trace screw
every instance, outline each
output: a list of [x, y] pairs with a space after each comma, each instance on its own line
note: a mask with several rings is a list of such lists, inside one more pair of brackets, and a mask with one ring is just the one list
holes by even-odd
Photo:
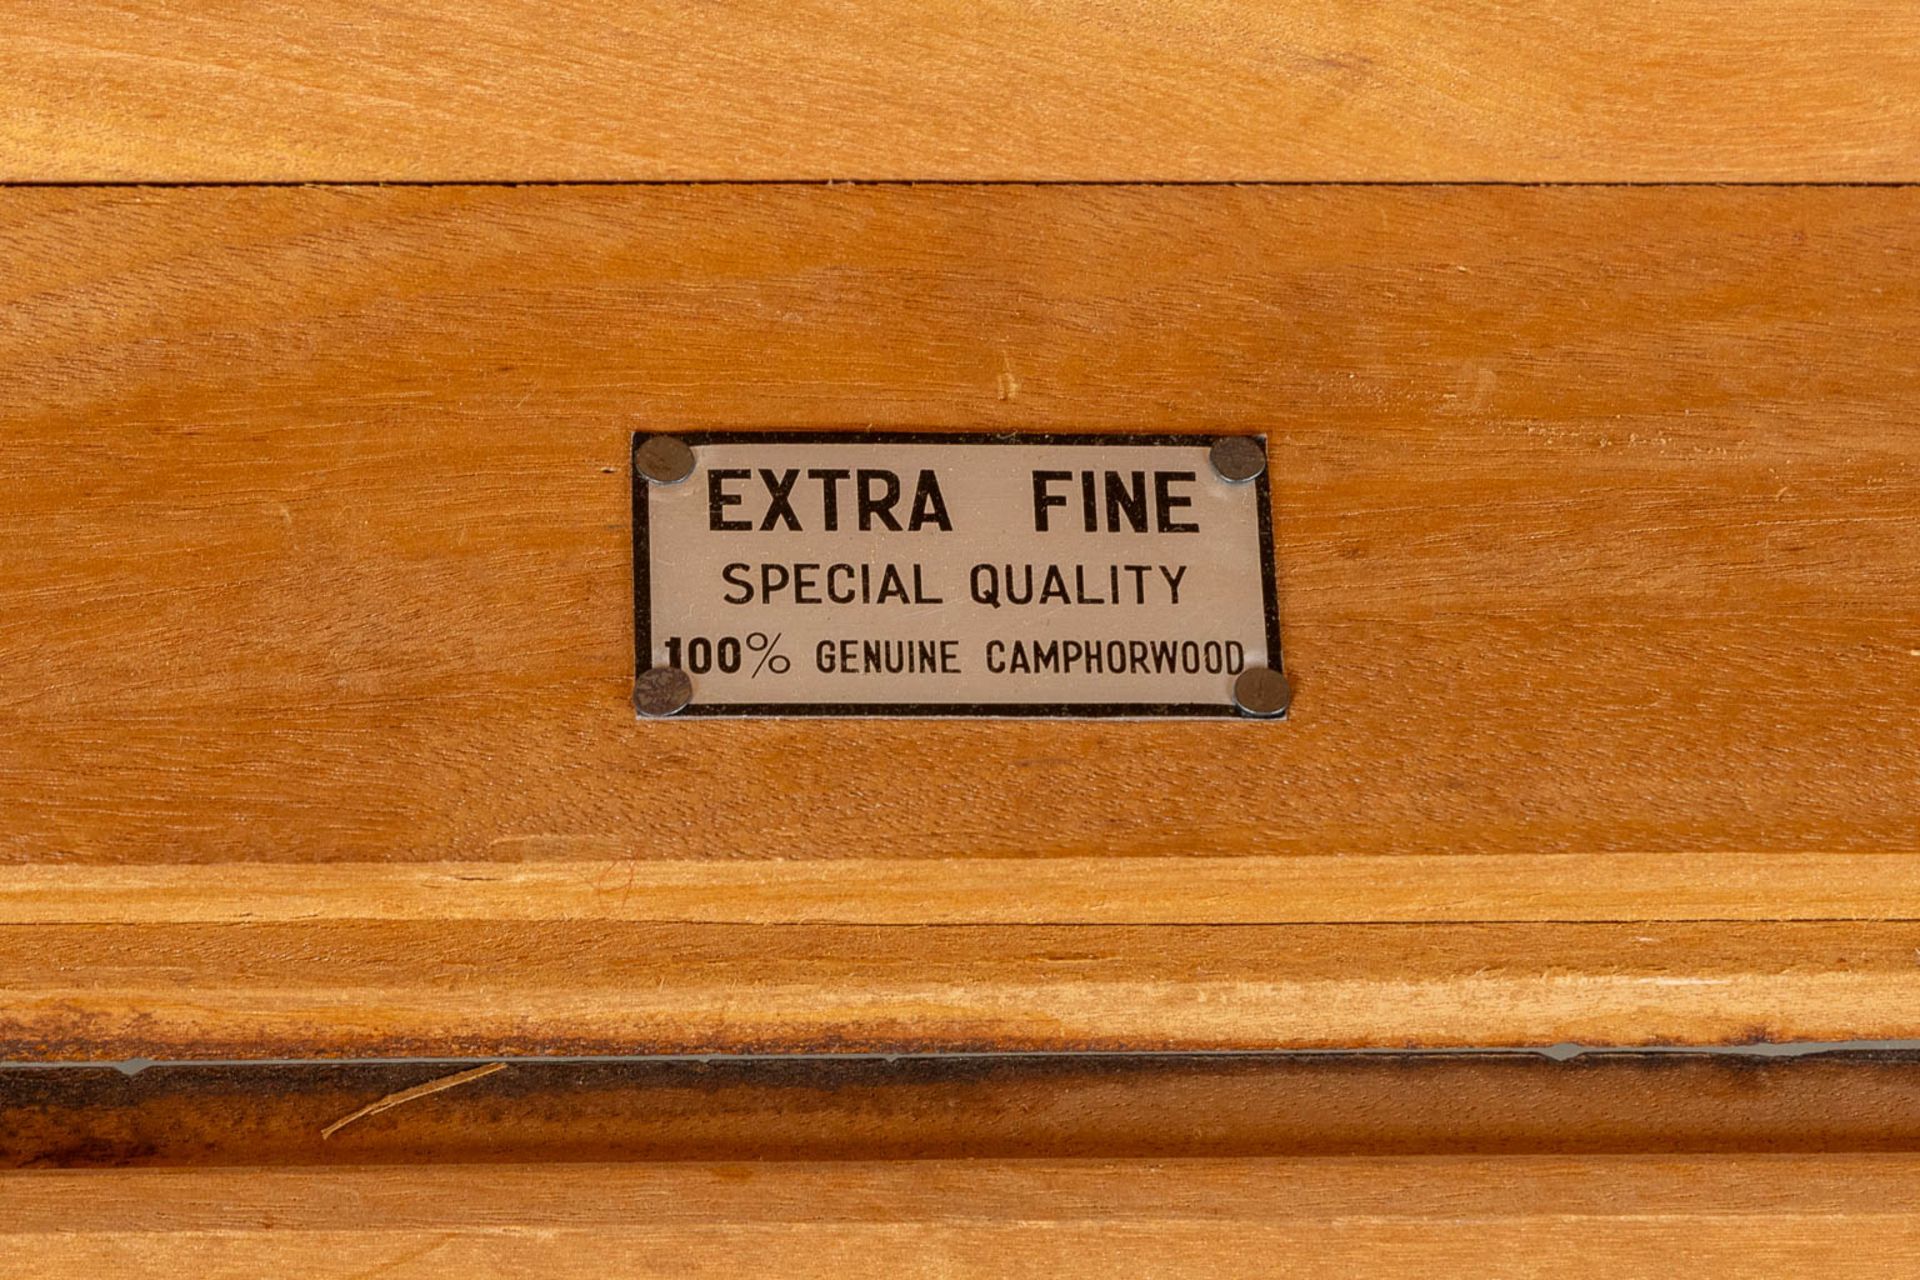
[[682, 439], [669, 435], [652, 435], [644, 438], [635, 448], [633, 454], [633, 468], [639, 477], [652, 483], [665, 485], [676, 484], [688, 478], [695, 468], [694, 452]]
[[1213, 443], [1209, 452], [1209, 459], [1218, 476], [1229, 483], [1242, 483], [1253, 480], [1265, 471], [1267, 462], [1264, 444], [1258, 437], [1235, 436], [1220, 438]]
[[1282, 673], [1269, 667], [1253, 667], [1243, 671], [1235, 681], [1233, 692], [1235, 704], [1244, 715], [1261, 718], [1272, 718], [1284, 715], [1290, 706], [1292, 694], [1291, 686]]
[[676, 667], [654, 667], [640, 672], [635, 679], [632, 699], [635, 710], [640, 716], [657, 718], [674, 715], [688, 706], [693, 694], [692, 680], [686, 672]]

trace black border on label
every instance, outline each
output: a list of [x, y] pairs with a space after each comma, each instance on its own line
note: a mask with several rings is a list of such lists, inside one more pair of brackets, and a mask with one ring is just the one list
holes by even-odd
[[[773, 430], [636, 431], [631, 435], [626, 471], [632, 493], [635, 677], [652, 667], [648, 483], [635, 472], [631, 457], [642, 441], [653, 435], [671, 435], [696, 448], [704, 444], [884, 444], [1091, 445], [1209, 447], [1218, 440], [1239, 436], [1257, 440], [1267, 449], [1265, 433], [1051, 433], [809, 429]], [[737, 703], [703, 704], [695, 702], [666, 719], [713, 718], [817, 718], [1222, 719], [1274, 722], [1285, 721], [1287, 712], [1271, 717], [1246, 716], [1229, 703]], [[1283, 672], [1269, 465], [1254, 479], [1268, 665]]]

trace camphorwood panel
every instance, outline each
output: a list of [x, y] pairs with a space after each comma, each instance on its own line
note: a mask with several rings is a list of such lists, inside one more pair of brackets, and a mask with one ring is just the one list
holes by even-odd
[[1323, 0], [1084, 0], [681, 4], [668, 0], [478, 0], [407, 5], [327, 0], [296, 6], [241, 6], [196, 0], [114, 5], [5, 0], [0, 18], [0, 181], [219, 181], [869, 179], [1632, 181], [1911, 181], [1920, 177], [1920, 14], [1908, 0], [1400, 0], [1365, 5]]
[[1564, 1274], [1570, 1258], [1604, 1258], [1607, 1274], [1634, 1277], [1884, 1276], [1920, 1262], [1920, 1158], [1909, 1155], [1366, 1158], [1301, 1160], [753, 1162], [402, 1168], [44, 1171], [0, 1174], [0, 1247], [53, 1280], [123, 1271], [225, 1278], [287, 1273], [316, 1277], [494, 1275], [721, 1277], [774, 1272], [798, 1276], [1157, 1276], [1324, 1275], [1550, 1277]]
[[[0, 456], [9, 484], [0, 516], [0, 685], [7, 693], [0, 856], [17, 863], [587, 861], [722, 859], [1351, 854], [1909, 853], [1920, 772], [1920, 434], [1916, 430], [1920, 190], [626, 189], [22, 191], [0, 192]], [[1300, 698], [1288, 724], [635, 723], [625, 701], [632, 668], [625, 434], [636, 427], [859, 425], [916, 427], [1267, 430], [1272, 446], [1284, 641]]]
[[[771, 187], [9, 190], [0, 193], [0, 707], [0, 932], [13, 1051], [66, 1058], [738, 1046], [1435, 1044], [1912, 1034], [1920, 688], [1920, 363], [1920, 192], [1906, 189]], [[635, 427], [860, 426], [1267, 431], [1271, 435], [1284, 642], [1299, 698], [1287, 724], [635, 723], [625, 701], [632, 667], [625, 437]]]

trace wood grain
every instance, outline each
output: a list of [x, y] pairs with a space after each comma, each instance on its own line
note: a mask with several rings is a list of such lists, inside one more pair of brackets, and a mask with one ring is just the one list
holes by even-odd
[[0, 1168], [773, 1160], [1195, 1158], [1267, 1156], [1603, 1154], [1920, 1151], [1920, 1061], [1910, 1054], [1850, 1053], [1757, 1059], [1739, 1054], [1586, 1054], [1561, 1062], [1533, 1054], [1109, 1055], [494, 1062], [496, 1071], [325, 1131], [370, 1105], [467, 1075], [460, 1063], [149, 1066], [131, 1075], [113, 1067], [0, 1070]]
[[703, 925], [427, 921], [210, 926], [17, 926], [0, 929], [0, 971], [8, 975], [0, 1018], [0, 1057], [36, 1061], [464, 1057], [705, 1053], [1062, 1051], [1651, 1044], [1874, 1040], [1910, 1034], [1920, 923], [1179, 926], [943, 926]]
[[1771, 853], [1238, 856], [1196, 863], [1177, 857], [1003, 857], [970, 859], [686, 860], [279, 864], [93, 866], [21, 864], [0, 873], [0, 924], [257, 924], [328, 920], [620, 921], [760, 924], [817, 923], [876, 925], [1402, 923], [1480, 921], [1920, 920], [1920, 854], [1879, 854], [1796, 855]]
[[[80, 1058], [633, 1048], [1540, 1043], [1912, 1035], [1915, 799], [1920, 796], [1920, 469], [1916, 191], [1907, 189], [767, 187], [14, 190], [0, 193], [0, 711], [0, 947], [9, 957], [5, 1034], [20, 1054]], [[854, 426], [1270, 432], [1284, 638], [1299, 697], [1287, 725], [635, 723], [625, 701], [631, 670], [625, 437], [635, 426]]]
[[1351, 4], [1240, 0], [858, 3], [848, 0], [687, 6], [665, 0], [482, 0], [407, 6], [348, 0], [262, 8], [187, 0], [127, 6], [6, 0], [0, 21], [0, 180], [63, 182], [718, 179], [1653, 181], [1911, 181], [1920, 176], [1920, 15], [1903, 0], [1585, 0]]
[[0, 1177], [10, 1212], [0, 1216], [0, 1245], [47, 1277], [95, 1276], [108, 1267], [226, 1277], [289, 1273], [318, 1276], [554, 1275], [727, 1276], [773, 1270], [798, 1276], [1003, 1276], [1008, 1274], [1217, 1276], [1326, 1274], [1544, 1276], [1561, 1275], [1569, 1257], [1603, 1257], [1612, 1276], [1773, 1277], [1787, 1272], [1876, 1278], [1920, 1258], [1920, 1158], [1906, 1155], [1125, 1161], [949, 1161], [598, 1165], [558, 1167], [40, 1171]]
[[[5, 504], [0, 510], [0, 687], [6, 691], [0, 855], [14, 862], [574, 861], [1233, 854], [1898, 853], [1912, 850], [1920, 779], [1920, 440], [1911, 429], [1920, 292], [1910, 272], [1920, 193], [1904, 190], [644, 189], [24, 191], [0, 195]], [[875, 423], [912, 427], [1263, 428], [1273, 433], [1277, 553], [1296, 718], [1286, 725], [635, 724], [625, 702], [631, 667], [625, 434], [634, 427]]]

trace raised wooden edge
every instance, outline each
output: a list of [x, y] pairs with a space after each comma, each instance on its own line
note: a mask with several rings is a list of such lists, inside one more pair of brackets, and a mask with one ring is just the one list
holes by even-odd
[[1920, 1155], [1522, 1157], [669, 1163], [415, 1168], [35, 1171], [0, 1176], [0, 1251], [32, 1262], [36, 1276], [96, 1278], [108, 1266], [205, 1276], [648, 1275], [1064, 1275], [1424, 1275], [1542, 1276], [1562, 1273], [1572, 1259], [1602, 1260], [1608, 1276], [1884, 1276], [1920, 1259]]
[[1831, 854], [1769, 853], [1163, 857], [669, 861], [634, 859], [520, 863], [475, 862], [96, 866], [39, 864], [0, 867], [0, 925], [265, 923], [328, 920], [590, 920], [774, 924], [1237, 924], [1497, 921], [1920, 920], [1920, 858], [1909, 852]]
[[1723, 1054], [1586, 1054], [1563, 1062], [1532, 1054], [1106, 1056], [1102, 1055], [607, 1061], [150, 1066], [131, 1074], [113, 1068], [0, 1069], [0, 1168], [400, 1164], [662, 1160], [1049, 1159], [1369, 1155], [1920, 1151], [1920, 1055], [1852, 1052], [1773, 1058]]
[[1213, 925], [900, 925], [659, 923], [615, 920], [476, 921], [452, 919], [213, 924], [0, 926], [0, 1058], [41, 1062], [375, 1057], [610, 1056], [663, 1053], [1264, 1050], [1581, 1044], [1612, 1046], [1903, 1039], [1920, 1031], [1914, 998], [1920, 923], [1842, 921]]

